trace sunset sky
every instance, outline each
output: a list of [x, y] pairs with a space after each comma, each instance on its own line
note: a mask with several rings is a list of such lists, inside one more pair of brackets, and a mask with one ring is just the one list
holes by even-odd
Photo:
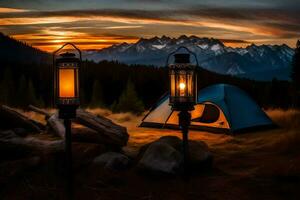
[[280, 44], [285, 43], [292, 47], [296, 45], [296, 40], [300, 38], [300, 0], [230, 0], [151, 0], [34, 0], [0, 0], [0, 31], [15, 38], [47, 51], [52, 51], [65, 42], [73, 42], [83, 49], [98, 49], [122, 42], [131, 43], [137, 41], [140, 37], [147, 38], [164, 35], [172, 37], [177, 37], [181, 35], [195, 35], [201, 37], [211, 37], [222, 39], [226, 45], [235, 46], [245, 46], [251, 43], [262, 44]]

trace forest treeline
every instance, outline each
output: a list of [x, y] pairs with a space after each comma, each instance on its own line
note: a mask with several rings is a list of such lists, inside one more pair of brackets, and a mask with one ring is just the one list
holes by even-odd
[[[81, 72], [81, 105], [84, 107], [102, 107], [109, 108], [116, 112], [123, 111], [131, 111], [139, 113], [155, 104], [158, 99], [168, 91], [169, 78], [167, 68], [158, 68], [154, 66], [132, 65], [128, 65], [116, 62], [104, 61], [97, 63], [90, 61], [83, 61]], [[0, 67], [0, 104], [5, 104], [17, 107], [26, 108], [28, 104], [32, 104], [43, 107], [49, 107], [53, 106], [53, 76], [51, 64], [51, 56], [31, 47], [21, 48], [23, 44], [12, 45], [8, 48], [11, 53], [0, 57], [2, 60]], [[199, 68], [198, 71], [198, 89], [217, 83], [226, 83], [235, 85], [239, 87], [249, 94], [258, 104], [265, 108], [287, 108], [297, 106], [299, 93], [292, 82], [275, 80], [268, 82], [262, 82], [218, 74]], [[14, 59], [10, 58], [16, 54], [12, 52], [15, 46], [21, 47], [17, 52], [21, 53], [25, 50], [27, 56], [32, 58], [26, 58], [17, 55]], [[0, 53], [6, 50], [1, 43], [0, 48]], [[9, 42], [18, 42], [10, 38], [9, 38]], [[0, 43], [3, 42], [0, 35]]]
[[[168, 71], [166, 68], [158, 68], [151, 66], [133, 65], [129, 66], [121, 63], [104, 61], [97, 63], [89, 61], [84, 61], [81, 71], [81, 98], [82, 106], [87, 107], [107, 107], [121, 111], [123, 106], [117, 104], [128, 104], [126, 101], [135, 101], [130, 103], [138, 104], [141, 107], [149, 108], [165, 93], [168, 91], [168, 86], [169, 82]], [[19, 107], [25, 107], [29, 104], [34, 104], [47, 107], [51, 106], [53, 95], [53, 89], [52, 84], [53, 76], [50, 65], [17, 64], [16, 66], [9, 65], [1, 67], [0, 88], [1, 93], [0, 100], [1, 103]], [[271, 82], [261, 82], [229, 76], [221, 75], [199, 68], [198, 71], [198, 88], [200, 89], [213, 84], [220, 83], [226, 83], [236, 85], [245, 91], [263, 107], [267, 108], [274, 107], [287, 108], [294, 105], [292, 84], [287, 81], [280, 81], [275, 79]]]

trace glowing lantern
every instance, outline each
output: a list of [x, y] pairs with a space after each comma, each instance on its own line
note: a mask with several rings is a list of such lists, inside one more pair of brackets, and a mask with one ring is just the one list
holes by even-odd
[[[181, 47], [169, 55], [168, 59], [168, 63], [170, 80], [170, 100], [169, 102], [173, 110], [182, 110], [184, 109], [189, 110], [193, 110], [197, 100], [197, 84], [196, 86], [197, 79], [195, 70], [197, 66], [197, 61], [196, 56], [185, 47]], [[193, 55], [194, 63], [191, 62], [191, 57]], [[169, 63], [172, 58], [174, 60]]]
[[[191, 119], [191, 115], [188, 111], [194, 110], [194, 106], [197, 101], [197, 85], [196, 68], [198, 64], [196, 55], [190, 51], [185, 47], [180, 47], [174, 52], [169, 55], [167, 59], [167, 63], [169, 68], [170, 84], [170, 92], [169, 103], [173, 110], [179, 111], [178, 118], [179, 116], [179, 126], [182, 131], [183, 151], [183, 156], [184, 170], [186, 177], [188, 177], [189, 165], [189, 159], [188, 130], [190, 125]], [[194, 64], [191, 60], [191, 56], [193, 56]], [[169, 59], [173, 59], [173, 61], [169, 63]]]
[[[55, 84], [56, 104], [60, 111], [60, 118], [74, 118], [76, 113], [76, 108], [80, 105], [79, 92], [79, 71], [81, 63], [81, 53], [79, 49], [74, 45], [70, 43], [67, 43], [61, 47], [61, 48], [54, 52], [54, 57], [55, 79]], [[59, 54], [57, 57], [56, 54], [63, 49], [66, 45], [70, 45], [79, 52], [79, 56], [76, 56], [75, 53], [66, 52]]]
[[[59, 118], [64, 119], [65, 133], [65, 148], [66, 172], [65, 170], [67, 181], [67, 195], [68, 199], [73, 199], [73, 179], [72, 156], [72, 142], [71, 123], [71, 119], [76, 117], [76, 109], [80, 106], [79, 95], [79, 71], [81, 63], [81, 52], [73, 43], [67, 43], [59, 49], [53, 53], [54, 80], [55, 101], [57, 106], [59, 110]], [[72, 46], [76, 50], [77, 50], [79, 55], [76, 57], [75, 53], [67, 52], [62, 53], [57, 56], [55, 55], [68, 45]]]

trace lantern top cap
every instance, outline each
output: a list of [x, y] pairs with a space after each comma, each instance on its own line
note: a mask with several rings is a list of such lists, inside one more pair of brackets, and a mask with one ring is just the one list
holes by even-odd
[[190, 54], [186, 53], [176, 53], [175, 55], [174, 53], [175, 63], [190, 63]]
[[71, 57], [75, 57], [76, 55], [74, 53], [66, 52], [59, 55], [62, 57], [71, 58]]
[[196, 54], [188, 49], [187, 47], [182, 46], [178, 48], [173, 52], [171, 52], [168, 56], [167, 60], [166, 61], [166, 66], [172, 67], [174, 65], [178, 65], [183, 66], [185, 65], [196, 66], [194, 67], [198, 66], [198, 62]]

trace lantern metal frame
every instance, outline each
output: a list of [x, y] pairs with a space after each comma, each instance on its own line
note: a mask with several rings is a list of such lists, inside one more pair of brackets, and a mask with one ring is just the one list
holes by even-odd
[[[196, 54], [187, 48], [183, 46], [182, 46], [177, 49], [169, 54], [167, 58], [166, 65], [168, 67], [169, 71], [170, 84], [169, 88], [170, 94], [169, 105], [173, 108], [171, 109], [179, 111], [184, 110], [193, 110], [194, 106], [197, 102], [197, 77], [196, 68], [199, 66]], [[170, 57], [173, 55], [174, 57], [179, 54], [175, 53], [182, 49], [184, 49], [189, 55], [193, 55], [195, 59], [196, 63], [197, 64], [186, 63], [182, 62], [182, 63], [169, 64]], [[179, 77], [183, 75], [184, 76], [185, 82], [185, 96], [180, 96], [182, 95], [178, 94], [179, 91], [177, 87], [179, 87]], [[193, 81], [193, 83], [188, 83], [188, 79]], [[172, 93], [175, 92], [175, 94]]]
[[[53, 60], [54, 82], [54, 102], [57, 107], [59, 110], [59, 118], [64, 119], [71, 119], [76, 117], [76, 109], [79, 107], [80, 103], [80, 94], [79, 89], [80, 79], [80, 75], [82, 59], [82, 54], [79, 48], [78, 48], [72, 43], [67, 43], [55, 51], [53, 53]], [[74, 78], [75, 83], [74, 87], [75, 91], [74, 90], [75, 96], [73, 97], [60, 97], [59, 94], [59, 69], [75, 69]], [[61, 58], [56, 58], [58, 53], [68, 45], [72, 46], [78, 53], [79, 54], [79, 58], [74, 56], [76, 55], [75, 54], [66, 52], [67, 53], [60, 54]], [[72, 63], [76, 65], [68, 65], [68, 63]]]
[[[56, 105], [59, 110], [59, 118], [64, 119], [65, 133], [65, 165], [66, 169], [65, 173], [66, 177], [66, 199], [73, 199], [73, 178], [72, 155], [72, 142], [71, 123], [71, 119], [76, 118], [76, 111], [80, 104], [79, 88], [80, 80], [80, 70], [82, 62], [82, 55], [80, 50], [73, 43], [67, 43], [57, 50], [53, 52], [53, 57], [54, 87], [54, 101]], [[68, 98], [70, 97], [63, 98], [59, 96], [59, 70], [64, 69], [75, 69], [74, 78], [75, 83], [74, 88], [74, 97]], [[71, 46], [76, 50], [77, 50], [79, 54], [79, 58], [74, 57], [76, 54], [66, 52], [66, 53], [60, 55], [64, 55], [60, 58], [56, 59], [56, 54], [62, 50], [67, 45]], [[77, 64], [75, 65], [68, 65], [68, 63]]]

